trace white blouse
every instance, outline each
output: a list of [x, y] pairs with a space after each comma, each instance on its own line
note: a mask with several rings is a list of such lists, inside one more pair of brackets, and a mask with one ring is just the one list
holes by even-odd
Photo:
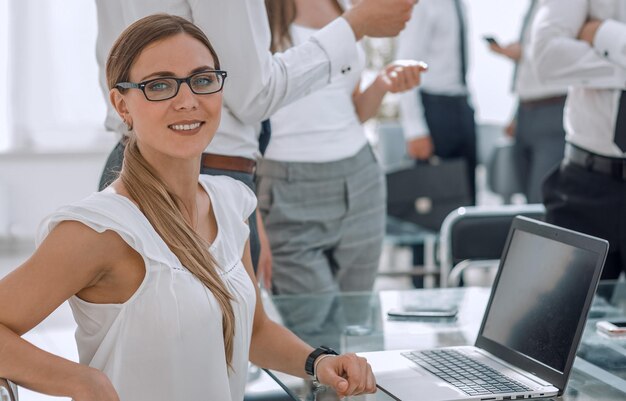
[[[364, 129], [358, 118], [352, 96], [359, 81], [365, 65], [365, 52], [359, 44], [357, 56], [346, 73], [333, 79], [328, 85], [280, 109], [270, 118], [272, 129], [271, 138], [264, 157], [270, 160], [285, 162], [329, 162], [344, 159], [355, 155], [367, 144]], [[304, 43], [314, 36], [318, 30], [292, 24], [290, 30], [294, 46]]]
[[200, 182], [210, 197], [217, 222], [218, 234], [210, 250], [219, 265], [220, 275], [234, 299], [235, 325], [234, 352], [231, 372], [227, 368], [222, 331], [222, 315], [220, 307], [212, 293], [180, 263], [135, 204], [111, 190], [95, 193], [83, 200], [60, 209], [46, 219], [40, 228], [39, 243], [60, 221], [76, 220], [99, 232], [114, 231], [143, 257], [146, 269], [145, 278], [131, 298], [122, 304], [93, 304], [73, 296], [69, 301], [77, 325], [76, 338], [80, 362], [103, 371], [110, 379], [122, 401], [214, 400], [243, 400], [255, 305], [255, 289], [241, 261], [249, 230], [245, 221], [256, 206], [256, 197], [244, 184], [224, 176], [201, 176]]

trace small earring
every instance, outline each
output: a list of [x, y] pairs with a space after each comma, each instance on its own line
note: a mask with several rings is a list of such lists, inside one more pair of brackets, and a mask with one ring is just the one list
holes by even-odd
[[126, 126], [128, 132], [131, 132], [133, 128], [133, 127], [132, 123], [130, 123], [126, 121], [124, 121], [124, 123]]

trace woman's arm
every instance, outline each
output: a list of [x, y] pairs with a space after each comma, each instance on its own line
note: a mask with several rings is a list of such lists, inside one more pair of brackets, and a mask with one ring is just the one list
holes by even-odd
[[376, 78], [372, 83], [365, 91], [361, 92], [358, 83], [353, 94], [353, 100], [357, 114], [361, 123], [366, 121], [377, 113], [384, 96], [387, 92], [394, 93], [404, 92], [419, 85], [421, 78], [421, 73], [426, 71], [427, 67], [425, 63], [419, 62], [412, 60], [396, 60], [388, 65], [380, 71]]
[[[308, 377], [304, 369], [307, 357], [313, 351], [312, 347], [305, 343], [289, 330], [269, 319], [264, 310], [252, 267], [249, 247], [247, 243], [242, 261], [255, 286], [257, 297], [250, 354], [250, 361], [261, 367], [278, 370], [296, 376], [304, 378]], [[332, 387], [340, 396], [344, 396], [365, 393], [372, 393], [376, 391], [375, 380], [370, 367], [366, 360], [353, 354], [348, 354], [321, 359], [316, 368], [317, 378], [322, 383]]]
[[5, 377], [24, 387], [40, 392], [57, 396], [68, 396], [77, 401], [86, 400], [119, 401], [118, 397], [107, 377], [97, 370], [51, 354], [36, 347], [20, 337], [39, 323], [68, 298], [84, 289], [97, 287], [97, 283], [107, 273], [107, 269], [126, 244], [117, 235], [109, 231], [99, 234], [79, 222], [61, 222], [48, 236], [28, 260], [0, 281], [0, 377]]
[[260, 252], [257, 269], [257, 280], [262, 282], [266, 290], [271, 290], [272, 270], [272, 257], [271, 248], [261, 215], [260, 210], [257, 208], [256, 214], [258, 235], [260, 244]]

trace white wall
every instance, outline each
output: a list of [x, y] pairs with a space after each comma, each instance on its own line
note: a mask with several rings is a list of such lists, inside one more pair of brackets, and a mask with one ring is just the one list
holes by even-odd
[[486, 35], [494, 36], [503, 45], [518, 40], [523, 17], [529, 4], [529, 0], [465, 0], [468, 7], [470, 59], [469, 82], [473, 91], [473, 98], [477, 113], [476, 117], [479, 122], [503, 124], [507, 122], [512, 115], [516, 102], [515, 98], [510, 92], [513, 67], [513, 63], [508, 60], [489, 51], [486, 43], [482, 38]]
[[[81, 199], [97, 190], [100, 175], [110, 148], [98, 152], [43, 154], [13, 154], [0, 156], [0, 209], [5, 202], [8, 209], [0, 210], [0, 236], [9, 234], [15, 237], [33, 239], [37, 228], [44, 217], [61, 206]], [[8, 224], [10, 232], [3, 232], [7, 227], [2, 227], [4, 218]]]
[[97, 31], [96, 6], [94, 1], [76, 0], [9, 0], [4, 12], [9, 14], [0, 18], [8, 21], [4, 37], [9, 39], [7, 52], [0, 54], [0, 58], [8, 58], [8, 78], [5, 83], [0, 76], [0, 87], [8, 91], [7, 101], [9, 106], [8, 121], [9, 130], [0, 133], [6, 146], [24, 148], [34, 145], [39, 147], [65, 149], [88, 146], [104, 137], [102, 128], [105, 112], [105, 101], [99, 86], [95, 46]]

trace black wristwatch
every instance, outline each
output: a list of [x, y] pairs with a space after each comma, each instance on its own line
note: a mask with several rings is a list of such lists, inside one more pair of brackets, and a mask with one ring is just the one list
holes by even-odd
[[310, 353], [306, 360], [305, 365], [305, 372], [309, 375], [314, 376], [314, 367], [316, 359], [321, 355], [327, 354], [330, 355], [340, 355], [336, 351], [328, 347], [324, 346], [320, 346]]

